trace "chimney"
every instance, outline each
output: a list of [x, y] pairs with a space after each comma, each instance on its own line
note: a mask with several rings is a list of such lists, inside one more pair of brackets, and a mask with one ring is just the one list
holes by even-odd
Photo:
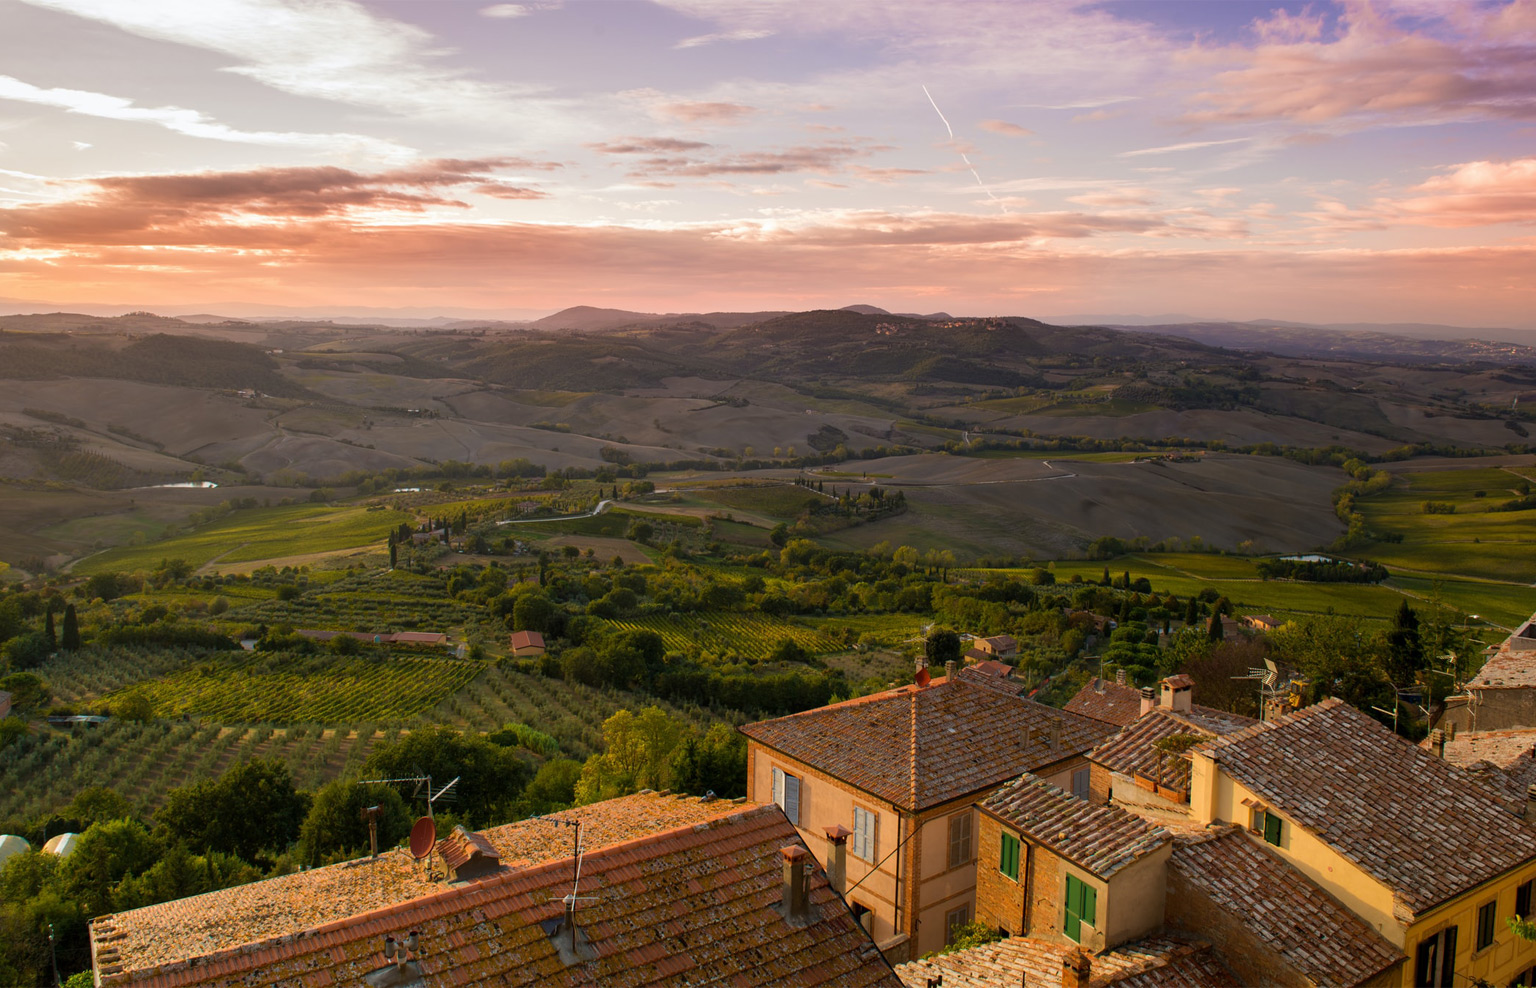
[[1456, 731], [1456, 726], [1454, 722], [1447, 721], [1444, 727], [1445, 735], [1447, 740], [1454, 740]]
[[1536, 823], [1536, 785], [1527, 786], [1527, 797], [1524, 815], [1524, 820], [1528, 823]]
[[791, 923], [797, 925], [805, 923], [809, 917], [808, 884], [809, 854], [803, 847], [792, 845], [780, 849], [783, 860], [783, 916]]
[[956, 673], [956, 662], [953, 660], [949, 660], [945, 662], [945, 671], [946, 681], [953, 681]]
[[1145, 715], [1154, 709], [1157, 705], [1154, 690], [1150, 687], [1142, 687], [1140, 690], [1141, 697], [1139, 715]]
[[1443, 760], [1445, 756], [1446, 737], [1444, 731], [1437, 729], [1430, 732], [1429, 738], [1432, 750], [1437, 757]]
[[1079, 947], [1072, 950], [1064, 956], [1061, 982], [1062, 988], [1089, 988], [1092, 973], [1091, 962], [1089, 956]]
[[1116, 685], [1125, 686], [1127, 682], [1126, 670], [1122, 668], [1116, 670]]
[[1192, 711], [1192, 681], [1186, 675], [1165, 678], [1161, 682], [1161, 694], [1159, 706], [1168, 710], [1187, 714]]
[[852, 832], [840, 825], [840, 824], [824, 827], [827, 842], [826, 871], [830, 886], [840, 894], [844, 891], [846, 871], [846, 842]]
[[1060, 750], [1062, 743], [1062, 718], [1058, 716], [1052, 718], [1049, 737], [1051, 750]]

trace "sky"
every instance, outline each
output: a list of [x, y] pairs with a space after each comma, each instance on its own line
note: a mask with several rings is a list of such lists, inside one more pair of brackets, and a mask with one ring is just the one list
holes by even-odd
[[0, 0], [0, 300], [149, 307], [289, 306], [338, 314], [384, 310], [530, 315], [579, 304], [662, 312], [820, 308], [867, 302], [897, 311], [977, 315], [1166, 314], [1314, 322], [1410, 322], [1536, 328], [1536, 0], [1324, 3], [860, 0], [475, 0]]

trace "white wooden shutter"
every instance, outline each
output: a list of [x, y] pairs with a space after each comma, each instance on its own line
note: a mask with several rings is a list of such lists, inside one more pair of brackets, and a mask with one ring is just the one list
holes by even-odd
[[784, 806], [785, 784], [785, 773], [775, 766], [772, 770], [772, 801], [782, 809]]
[[783, 777], [784, 800], [782, 805], [785, 815], [792, 824], [798, 825], [798, 816], [800, 797], [800, 779], [786, 773]]

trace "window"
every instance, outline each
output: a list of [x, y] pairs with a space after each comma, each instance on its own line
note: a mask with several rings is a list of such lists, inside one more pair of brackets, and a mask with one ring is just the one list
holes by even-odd
[[869, 907], [855, 900], [850, 904], [850, 910], [855, 920], [867, 933], [872, 932], [873, 920], [873, 913]]
[[1249, 828], [1253, 833], [1262, 833], [1264, 829], [1264, 825], [1266, 812], [1262, 807], [1254, 807], [1251, 811], [1251, 816]]
[[772, 770], [773, 800], [784, 812], [791, 824], [799, 824], [798, 814], [800, 801], [800, 779], [775, 767]]
[[1000, 859], [998, 867], [1000, 872], [1010, 879], [1017, 881], [1019, 876], [1020, 840], [1015, 836], [1004, 831], [1001, 835]]
[[1531, 988], [1536, 985], [1536, 967], [1532, 967], [1521, 972], [1512, 979], [1510, 983], [1510, 988]]
[[1075, 942], [1081, 942], [1081, 927], [1085, 924], [1092, 927], [1096, 920], [1096, 905], [1097, 889], [1068, 874], [1066, 881], [1066, 899], [1064, 907], [1064, 932], [1067, 937]]
[[946, 945], [953, 943], [959, 929], [971, 921], [971, 906], [967, 904], [947, 912], [945, 916], [946, 936]]
[[850, 841], [852, 854], [866, 861], [874, 861], [876, 853], [875, 845], [877, 814], [855, 805], [853, 816], [853, 831]]
[[1515, 895], [1515, 914], [1522, 918], [1529, 918], [1531, 906], [1533, 881], [1528, 881], [1517, 887]]
[[948, 866], [952, 868], [968, 863], [972, 858], [971, 844], [972, 840], [972, 813], [967, 811], [949, 818]]
[[1493, 900], [1480, 907], [1477, 914], [1476, 944], [1475, 949], [1480, 951], [1492, 946], [1495, 938], [1497, 900]]
[[1281, 846], [1282, 820], [1279, 816], [1266, 811], [1264, 815], [1264, 822], [1263, 829], [1265, 842], [1277, 846]]
[[1420, 940], [1416, 950], [1414, 988], [1453, 988], [1455, 973], [1455, 959], [1458, 928], [1452, 925], [1430, 937]]
[[1072, 795], [1087, 802], [1090, 798], [1090, 770], [1087, 766], [1074, 770], [1072, 777]]

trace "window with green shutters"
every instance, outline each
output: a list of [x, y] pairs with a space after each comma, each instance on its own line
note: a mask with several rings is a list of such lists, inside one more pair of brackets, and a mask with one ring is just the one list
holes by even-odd
[[1096, 921], [1096, 889], [1069, 874], [1066, 879], [1066, 900], [1064, 910], [1064, 932], [1067, 937], [1075, 942], [1081, 942], [1081, 925], [1086, 924], [1092, 926]]
[[1276, 846], [1281, 846], [1282, 819], [1275, 814], [1266, 812], [1264, 822], [1264, 838], [1266, 842]]
[[1019, 876], [1020, 840], [1016, 837], [1007, 833], [1002, 833], [999, 867], [999, 871], [1010, 879], [1017, 881]]

